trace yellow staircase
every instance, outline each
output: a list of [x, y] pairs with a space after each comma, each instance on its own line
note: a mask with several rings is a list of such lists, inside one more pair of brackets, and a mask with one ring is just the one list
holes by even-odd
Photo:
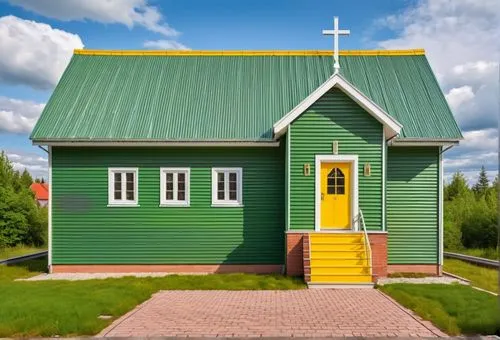
[[340, 233], [313, 233], [309, 234], [310, 276], [309, 284], [356, 285], [372, 285], [371, 261], [370, 246], [366, 244], [365, 236], [363, 232]]

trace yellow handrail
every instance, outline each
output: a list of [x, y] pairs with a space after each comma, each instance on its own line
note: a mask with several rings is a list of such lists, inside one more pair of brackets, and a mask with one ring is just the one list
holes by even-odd
[[359, 215], [361, 222], [362, 227], [364, 232], [365, 242], [367, 246], [366, 248], [365, 246], [365, 250], [367, 258], [369, 261], [370, 276], [372, 276], [372, 260], [371, 253], [372, 255], [371, 247], [366, 228], [363, 214], [361, 208], [359, 211]]

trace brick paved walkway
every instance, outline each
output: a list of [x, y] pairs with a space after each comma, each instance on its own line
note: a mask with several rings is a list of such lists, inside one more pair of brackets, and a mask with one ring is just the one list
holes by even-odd
[[101, 332], [99, 336], [117, 337], [136, 336], [185, 336], [194, 337], [203, 336], [218, 337], [277, 336], [298, 337], [357, 336], [418, 336], [423, 337], [446, 336], [429, 323], [423, 321], [375, 289], [311, 289], [290, 291], [162, 291], [118, 320]]

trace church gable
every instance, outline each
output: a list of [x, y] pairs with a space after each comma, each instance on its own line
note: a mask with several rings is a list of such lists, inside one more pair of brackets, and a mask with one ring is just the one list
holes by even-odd
[[278, 136], [282, 135], [286, 130], [287, 126], [301, 115], [306, 110], [329, 91], [333, 89], [340, 90], [353, 101], [355, 102], [374, 118], [383, 125], [386, 136], [388, 139], [394, 137], [400, 133], [402, 125], [361, 92], [348, 82], [339, 74], [335, 74], [319, 87], [284, 117], [274, 124], [274, 133]]

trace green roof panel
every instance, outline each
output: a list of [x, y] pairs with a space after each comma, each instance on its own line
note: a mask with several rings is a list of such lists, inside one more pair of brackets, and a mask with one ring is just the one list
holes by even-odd
[[[234, 55], [179, 55], [165, 56], [143, 55], [82, 55], [75, 53], [30, 136], [33, 142], [68, 141], [268, 141], [273, 139], [272, 126], [332, 75], [333, 57], [321, 55]], [[425, 56], [421, 55], [349, 55], [340, 57], [342, 75], [404, 126], [400, 138], [416, 138], [461, 139], [461, 134]]]

